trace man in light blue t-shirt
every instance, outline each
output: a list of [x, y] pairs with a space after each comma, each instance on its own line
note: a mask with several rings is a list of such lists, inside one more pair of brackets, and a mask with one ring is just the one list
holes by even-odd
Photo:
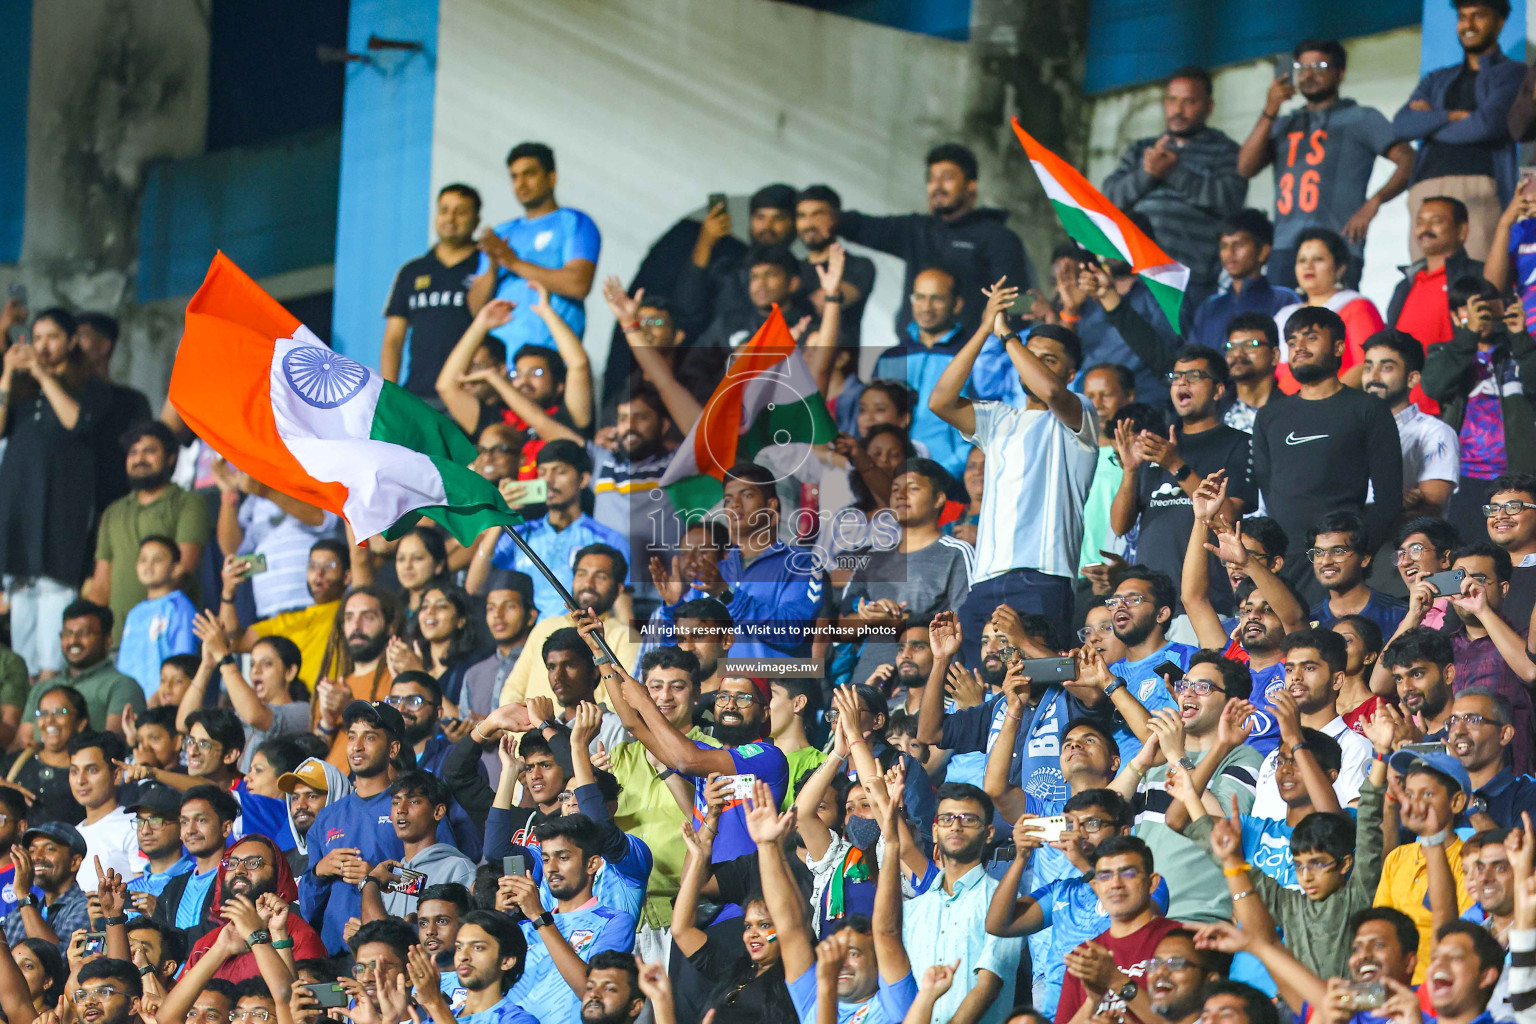
[[491, 333], [503, 341], [512, 355], [524, 344], [552, 346], [552, 334], [533, 308], [540, 303], [535, 284], [548, 290], [550, 306], [578, 337], [585, 331], [584, 301], [591, 288], [601, 245], [600, 233], [591, 218], [578, 210], [558, 206], [554, 194], [557, 179], [554, 154], [547, 144], [527, 142], [515, 146], [508, 154], [507, 163], [514, 195], [526, 213], [482, 233], [479, 242], [482, 253], [476, 277], [468, 293], [471, 312], [476, 312], [494, 297], [515, 303], [511, 318]]
[[[1166, 635], [1175, 610], [1177, 591], [1173, 580], [1165, 574], [1136, 564], [1125, 571], [1113, 594], [1104, 600], [1111, 612], [1111, 623], [1115, 635], [1126, 648], [1126, 657], [1109, 665], [1109, 671], [1124, 682], [1130, 693], [1151, 714], [1162, 708], [1176, 709], [1177, 705], [1158, 667], [1171, 662], [1181, 670], [1187, 669], [1195, 647], [1167, 640]], [[1140, 751], [1142, 745], [1117, 712], [1115, 738], [1127, 760]]]

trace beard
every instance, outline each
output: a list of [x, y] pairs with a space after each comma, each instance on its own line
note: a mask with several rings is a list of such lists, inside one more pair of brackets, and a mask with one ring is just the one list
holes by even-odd
[[1305, 385], [1316, 384], [1336, 376], [1340, 365], [1339, 360], [1330, 360], [1324, 363], [1291, 364], [1292, 377], [1300, 384]]
[[1203, 1002], [1203, 993], [1199, 987], [1187, 993], [1174, 997], [1172, 1002], [1162, 1005], [1152, 1004], [1153, 1011], [1166, 1020], [1178, 1020], [1192, 1015], [1201, 1009]]
[[1116, 637], [1127, 647], [1134, 647], [1146, 641], [1150, 636], [1156, 624], [1155, 617], [1144, 622], [1132, 621], [1123, 633], [1118, 628], [1114, 630]]
[[[625, 1007], [610, 1012], [602, 1009], [600, 1004], [588, 1003], [583, 1005], [581, 1013], [582, 1024], [623, 1024], [630, 1019]], [[595, 1007], [589, 1011], [589, 1006]]]
[[131, 491], [154, 490], [164, 486], [170, 482], [173, 472], [173, 467], [166, 466], [157, 472], [152, 473], [128, 474], [128, 483]]
[[1369, 394], [1380, 398], [1390, 406], [1394, 406], [1408, 395], [1410, 389], [1404, 388], [1389, 392], [1384, 389], [1367, 386], [1364, 390]]
[[895, 677], [896, 686], [904, 687], [908, 689], [918, 689], [924, 687], [928, 678], [915, 668], [911, 671], [903, 671], [899, 665]]
[[226, 895], [243, 895], [255, 901], [262, 895], [275, 892], [275, 879], [259, 881], [250, 881], [249, 887], [236, 890], [231, 888], [231, 883], [226, 883], [225, 889]]
[[355, 662], [369, 662], [377, 660], [382, 654], [387, 644], [389, 637], [386, 631], [375, 637], [358, 634], [347, 637], [347, 646], [349, 654]]
[[980, 666], [979, 671], [982, 682], [987, 686], [994, 689], [1000, 687], [1006, 678], [1007, 668], [1000, 660], [994, 668], [989, 665], [988, 660], [984, 658]]
[[740, 724], [724, 724], [717, 721], [713, 728], [713, 737], [727, 747], [734, 747], [757, 741], [761, 736], [761, 730], [758, 724], [744, 722]]
[[635, 462], [648, 458], [657, 453], [660, 447], [660, 438], [643, 438], [633, 446], [620, 442], [617, 446], [618, 454], [628, 461]]
[[407, 745], [413, 746], [435, 734], [438, 728], [438, 718], [434, 716], [430, 719], [417, 723], [408, 723], [405, 728], [404, 737]]
[[[964, 864], [978, 862], [985, 848], [987, 840], [984, 831], [979, 833], [958, 850], [952, 853], [947, 851], [940, 845], [941, 856], [949, 861]], [[983, 822], [984, 826], [991, 823]]]

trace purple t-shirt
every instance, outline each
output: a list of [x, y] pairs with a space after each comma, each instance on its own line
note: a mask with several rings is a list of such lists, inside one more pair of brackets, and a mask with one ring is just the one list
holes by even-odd
[[1514, 272], [1514, 283], [1520, 297], [1525, 314], [1528, 328], [1536, 328], [1536, 219], [1522, 219], [1514, 224], [1510, 232], [1509, 253]]
[[1501, 398], [1492, 368], [1492, 352], [1478, 351], [1474, 370], [1476, 382], [1467, 399], [1465, 416], [1459, 433], [1462, 477], [1480, 480], [1492, 480], [1505, 472], [1507, 464], [1501, 406]]

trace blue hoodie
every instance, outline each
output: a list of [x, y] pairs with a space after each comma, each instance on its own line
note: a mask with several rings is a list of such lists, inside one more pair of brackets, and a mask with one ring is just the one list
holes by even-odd
[[[813, 549], [777, 541], [744, 567], [740, 549], [733, 546], [719, 565], [720, 575], [731, 591], [728, 609], [737, 633], [730, 653], [734, 659], [808, 657], [811, 651], [812, 629], [826, 597], [824, 577]], [[670, 624], [680, 603], [705, 594], [690, 587], [678, 605], [662, 606], [663, 620]]]
[[[319, 928], [322, 940], [329, 954], [335, 955], [347, 947], [342, 932], [348, 919], [361, 916], [361, 898], [359, 887], [343, 882], [339, 877], [317, 878], [314, 869], [329, 852], [341, 848], [357, 849], [361, 858], [372, 865], [388, 859], [403, 860], [403, 847], [394, 830], [391, 813], [392, 798], [386, 790], [366, 799], [355, 792], [320, 810], [306, 837], [310, 858], [310, 868], [299, 880], [300, 912], [305, 919]], [[451, 832], [445, 819], [438, 826], [438, 842], [452, 843]]]

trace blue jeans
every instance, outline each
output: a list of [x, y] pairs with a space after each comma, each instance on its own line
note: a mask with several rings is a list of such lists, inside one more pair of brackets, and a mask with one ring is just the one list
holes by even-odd
[[1070, 579], [1043, 573], [1034, 569], [1020, 568], [975, 584], [957, 614], [962, 628], [962, 652], [968, 666], [976, 667], [981, 665], [981, 638], [984, 628], [998, 606], [1006, 603], [1021, 616], [1040, 615], [1050, 620], [1059, 642], [1066, 642], [1073, 609], [1072, 583]]

